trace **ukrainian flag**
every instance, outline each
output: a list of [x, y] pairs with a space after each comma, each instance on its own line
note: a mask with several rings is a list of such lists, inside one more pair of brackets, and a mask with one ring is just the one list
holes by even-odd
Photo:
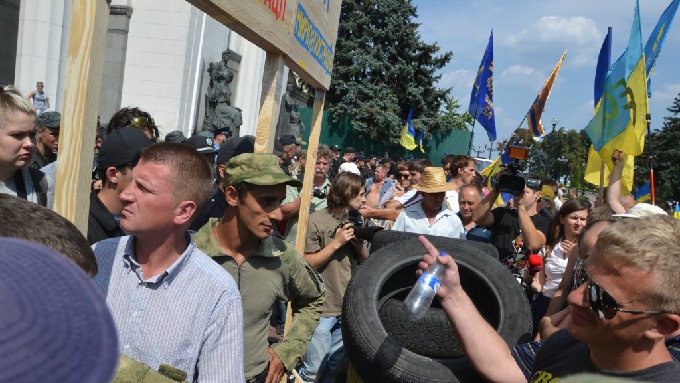
[[636, 6], [628, 44], [627, 48], [612, 66], [605, 77], [604, 91], [600, 105], [594, 117], [584, 130], [593, 144], [590, 150], [585, 180], [591, 183], [600, 184], [600, 164], [597, 157], [606, 164], [604, 183], [608, 183], [609, 170], [614, 166], [611, 160], [612, 153], [617, 149], [628, 154], [622, 177], [622, 192], [630, 192], [633, 182], [634, 157], [642, 153], [644, 146], [644, 137], [646, 129], [646, 115], [648, 111], [648, 102], [645, 59], [642, 43], [638, 1]]
[[635, 195], [635, 202], [638, 203], [647, 202], [645, 201], [651, 200], [650, 184], [651, 183], [647, 182], [639, 188]]
[[410, 111], [407, 118], [407, 121], [401, 132], [400, 144], [408, 150], [414, 150], [417, 146], [415, 142], [415, 129], [411, 123], [413, 111], [413, 107], [411, 107]]
[[680, 219], [680, 203], [676, 202], [674, 212], [674, 218], [679, 219]]

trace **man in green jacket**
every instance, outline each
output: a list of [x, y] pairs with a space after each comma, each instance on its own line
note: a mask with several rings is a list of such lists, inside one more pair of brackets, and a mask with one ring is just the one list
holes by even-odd
[[[224, 192], [226, 200], [225, 214], [221, 220], [213, 219], [194, 235], [198, 247], [223, 266], [235, 279], [242, 297], [244, 317], [244, 369], [247, 382], [278, 382], [286, 370], [291, 372], [305, 354], [310, 338], [317, 325], [323, 305], [325, 292], [322, 281], [316, 273], [294, 248], [279, 238], [271, 236], [276, 220], [280, 220], [282, 215], [280, 206], [285, 194], [286, 185], [300, 186], [300, 181], [284, 174], [275, 155], [246, 153], [236, 156], [227, 162], [224, 171]], [[293, 316], [292, 326], [282, 341], [269, 347], [268, 341], [269, 323], [272, 305], [277, 299], [291, 302]]]

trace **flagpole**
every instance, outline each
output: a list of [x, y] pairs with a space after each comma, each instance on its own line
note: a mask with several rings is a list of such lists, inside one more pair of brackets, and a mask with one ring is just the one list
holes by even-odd
[[468, 156], [471, 156], [471, 148], [473, 143], [474, 137], [474, 129], [476, 125], [476, 120], [473, 121], [473, 126], [471, 132], [471, 138], [469, 143], [468, 152]]
[[649, 155], [650, 177], [650, 192], [652, 204], [655, 204], [655, 192], [654, 179], [653, 156], [652, 138], [651, 133], [651, 114], [647, 112], [646, 116], [647, 128], [649, 147]]

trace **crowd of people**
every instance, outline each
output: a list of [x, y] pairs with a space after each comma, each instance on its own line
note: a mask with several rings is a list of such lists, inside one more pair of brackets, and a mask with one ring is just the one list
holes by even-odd
[[[680, 327], [680, 280], [675, 276], [680, 264], [680, 223], [656, 206], [632, 201], [619, 190], [624, 154], [614, 153], [610, 186], [594, 206], [552, 180], [525, 174], [525, 188], [514, 195], [502, 196], [476, 169], [475, 159], [466, 155], [446, 155], [438, 165], [427, 159], [400, 160], [358, 152], [352, 147], [320, 145], [313, 157], [312, 192], [302, 254], [298, 253], [298, 217], [303, 201], [301, 188], [308, 154], [292, 134], [278, 137], [272, 154], [254, 153], [254, 136], [229, 137], [226, 131], [201, 132], [186, 138], [181, 131], [170, 132], [162, 141], [152, 115], [136, 107], [122, 108], [98, 132], [86, 237], [52, 210], [61, 116], [56, 112], [37, 113], [35, 107], [12, 86], [0, 87], [0, 214], [5, 222], [0, 228], [0, 237], [14, 237], [40, 244], [0, 238], [0, 269], [22, 275], [37, 267], [42, 285], [51, 291], [66, 283], [58, 278], [80, 268], [93, 281], [69, 296], [53, 290], [54, 298], [41, 299], [17, 289], [7, 290], [0, 279], [0, 301], [11, 302], [7, 312], [20, 313], [22, 305], [62, 322], [76, 311], [74, 299], [86, 300], [98, 319], [90, 325], [94, 335], [105, 336], [97, 347], [77, 337], [64, 341], [74, 343], [61, 359], [64, 381], [87, 381], [85, 373], [105, 382], [141, 366], [160, 373], [158, 378], [194, 382], [276, 382], [289, 375], [306, 382], [333, 382], [346, 366], [342, 335], [342, 301], [353, 272], [370, 254], [370, 241], [357, 233], [366, 227], [489, 243], [498, 251], [498, 260], [515, 276], [531, 303], [535, 342], [509, 347], [481, 316], [460, 284], [454, 254], [444, 256], [422, 235], [424, 254], [419, 273], [436, 260], [447, 267], [438, 294], [443, 309], [459, 336], [469, 359], [482, 378], [492, 381], [554, 382], [571, 374], [587, 372], [659, 382], [673, 382], [680, 371], [676, 348]], [[31, 369], [19, 363], [0, 369], [0, 379], [27, 373], [39, 382], [47, 373], [38, 360]], [[16, 264], [9, 261], [19, 249], [52, 259], [64, 254], [72, 263], [50, 261], [59, 272], [47, 273], [36, 255]], [[45, 343], [62, 341], [45, 332], [20, 347], [46, 349]], [[16, 319], [0, 313], [0, 338], [19, 332], [10, 325]], [[85, 356], [96, 361], [88, 372], [77, 366]], [[287, 303], [294, 319], [284, 328]]]

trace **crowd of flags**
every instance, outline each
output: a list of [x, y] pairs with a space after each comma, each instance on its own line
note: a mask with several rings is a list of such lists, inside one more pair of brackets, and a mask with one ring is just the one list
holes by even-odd
[[[680, 0], [672, 0], [660, 18], [646, 43], [643, 47], [639, 9], [639, 0], [636, 0], [633, 21], [626, 50], [611, 64], [612, 28], [609, 28], [599, 53], [596, 69], [594, 87], [594, 116], [584, 129], [592, 143], [584, 176], [586, 181], [600, 186], [608, 184], [609, 173], [613, 166], [611, 156], [616, 149], [626, 154], [621, 183], [623, 193], [631, 193], [633, 189], [634, 156], [642, 155], [649, 114], [648, 100], [651, 95], [650, 75], [677, 10]], [[490, 34], [488, 43], [474, 81], [468, 111], [473, 118], [485, 129], [490, 141], [497, 140], [493, 99], [493, 29]], [[538, 94], [525, 117], [530, 131], [534, 137], [541, 138], [546, 133], [540, 119], [567, 52], [565, 51]], [[412, 107], [401, 135], [401, 144], [410, 151], [419, 146], [423, 154], [422, 141], [424, 132], [422, 128], [416, 140], [416, 131], [411, 123], [413, 112]], [[637, 190], [636, 197], [647, 199], [654, 197], [653, 173], [650, 173], [651, 180]], [[503, 152], [483, 173], [489, 175], [497, 171], [511, 159]], [[519, 140], [517, 130], [505, 144], [506, 148]], [[675, 216], [680, 219], [680, 206], [675, 204]]]

